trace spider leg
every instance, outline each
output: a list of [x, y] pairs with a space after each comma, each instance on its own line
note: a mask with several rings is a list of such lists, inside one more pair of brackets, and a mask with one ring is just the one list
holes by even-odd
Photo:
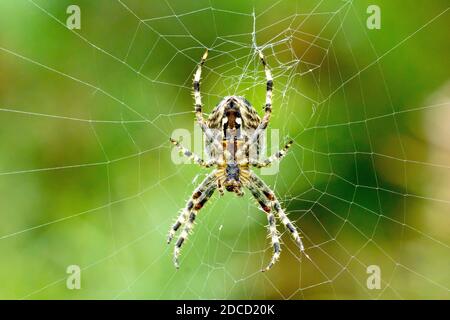
[[195, 102], [195, 112], [196, 118], [199, 123], [204, 123], [204, 121], [202, 113], [202, 102], [200, 90], [200, 81], [202, 69], [202, 67], [208, 55], [208, 50], [206, 50], [202, 57], [197, 69], [194, 75], [193, 86]]
[[169, 244], [173, 238], [176, 232], [186, 221], [190, 213], [199, 200], [200, 201], [206, 190], [215, 182], [215, 172], [210, 173], [195, 190], [182, 211], [176, 221], [171, 228], [168, 236], [167, 243]]
[[272, 101], [273, 79], [272, 74], [263, 54], [260, 50], [259, 52], [259, 56], [264, 68], [266, 79], [266, 103], [264, 109], [265, 113], [259, 125], [255, 130], [251, 137], [247, 143], [247, 146], [249, 146], [257, 141], [268, 125], [270, 120], [272, 109]]
[[194, 75], [193, 84], [193, 88], [195, 104], [195, 112], [196, 120], [198, 124], [201, 128], [207, 138], [212, 141], [216, 148], [219, 150], [221, 149], [222, 145], [217, 142], [211, 129], [207, 125], [203, 117], [202, 110], [202, 101], [200, 89], [200, 82], [202, 70], [202, 66], [203, 66], [207, 58], [208, 54], [208, 50], [206, 50], [202, 57], [200, 62]]
[[[259, 56], [262, 63], [263, 64], [266, 78], [266, 102], [265, 109], [264, 109], [266, 113], [265, 116], [269, 115], [270, 117], [270, 113], [272, 108], [272, 97], [273, 83], [273, 79], [271, 71], [267, 64], [264, 56], [262, 52], [260, 50], [259, 52]], [[267, 121], [269, 120], [268, 118]]]
[[177, 269], [179, 268], [178, 258], [180, 254], [181, 247], [187, 238], [188, 234], [192, 231], [197, 214], [200, 210], [213, 194], [217, 186], [216, 183], [210, 183], [208, 187], [202, 195], [202, 196], [198, 198], [198, 201], [194, 204], [192, 209], [189, 214], [187, 221], [185, 223], [183, 230], [180, 235], [175, 245], [174, 252], [174, 264]]
[[276, 263], [279, 258], [281, 249], [280, 250], [279, 234], [276, 228], [275, 216], [272, 212], [270, 203], [264, 195], [260, 188], [253, 183], [246, 183], [246, 186], [250, 191], [254, 197], [261, 207], [266, 213], [268, 221], [268, 228], [269, 234], [274, 251], [270, 262], [265, 269], [261, 271], [266, 271], [270, 270], [275, 263]]
[[281, 206], [273, 191], [258, 177], [253, 173], [251, 173], [250, 179], [256, 186], [260, 188], [267, 199], [271, 202], [271, 206], [275, 211], [279, 220], [282, 222], [286, 229], [288, 229], [291, 235], [297, 244], [303, 254], [309, 259], [311, 258], [306, 254], [304, 246], [300, 236], [297, 230], [284, 211]]
[[262, 133], [264, 132], [268, 125], [270, 120], [272, 109], [272, 99], [273, 83], [273, 79], [271, 71], [268, 65], [262, 52], [258, 50], [259, 54], [259, 57], [264, 68], [266, 79], [266, 101], [264, 109], [265, 113], [260, 123], [255, 130], [246, 143], [242, 147], [242, 151], [238, 153], [245, 153], [251, 145], [255, 144], [259, 139]]
[[269, 166], [273, 162], [278, 159], [281, 160], [286, 154], [288, 150], [291, 146], [293, 143], [292, 139], [282, 149], [270, 156], [270, 157], [263, 161], [254, 160], [250, 160], [250, 164], [255, 167], [260, 168]]
[[182, 152], [182, 154], [199, 165], [203, 167], [209, 168], [210, 167], [216, 164], [216, 161], [213, 159], [206, 161], [204, 160], [199, 156], [192, 152], [188, 149], [184, 147], [177, 141], [171, 138], [170, 140], [173, 145]]

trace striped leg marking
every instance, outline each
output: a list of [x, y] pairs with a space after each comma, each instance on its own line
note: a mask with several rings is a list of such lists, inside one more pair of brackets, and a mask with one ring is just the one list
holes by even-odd
[[280, 150], [265, 160], [260, 162], [260, 161], [255, 160], [251, 161], [251, 165], [258, 168], [261, 168], [270, 166], [275, 160], [281, 160], [287, 153], [287, 152], [293, 143], [293, 141], [291, 140]]
[[202, 57], [197, 69], [194, 75], [193, 85], [195, 104], [195, 111], [196, 117], [198, 122], [203, 122], [202, 107], [202, 102], [200, 90], [200, 83], [202, 68], [206, 59], [208, 55], [208, 50], [206, 50]]
[[204, 179], [201, 184], [197, 187], [189, 200], [170, 230], [167, 241], [168, 245], [171, 242], [176, 232], [181, 226], [185, 224], [188, 218], [190, 213], [198, 202], [201, 201], [202, 197], [205, 192], [211, 185], [211, 184], [215, 183], [215, 172], [213, 172]]
[[247, 187], [253, 195], [254, 197], [261, 207], [266, 213], [268, 221], [268, 226], [269, 236], [271, 239], [272, 246], [274, 251], [270, 262], [266, 268], [262, 270], [263, 272], [271, 269], [273, 265], [277, 262], [280, 256], [280, 251], [281, 251], [280, 247], [279, 234], [276, 228], [275, 216], [272, 212], [271, 208], [270, 203], [264, 195], [256, 185], [249, 183]]
[[203, 167], [209, 168], [210, 167], [216, 164], [215, 160], [212, 159], [208, 161], [203, 160], [203, 159], [188, 149], [184, 147], [177, 141], [173, 139], [170, 139], [171, 143], [185, 156], [191, 160], [195, 163]]
[[278, 200], [275, 199], [273, 202], [273, 207], [277, 213], [278, 217], [284, 225], [290, 232], [293, 238], [297, 244], [303, 254], [309, 259], [311, 258], [308, 255], [305, 251], [303, 243], [299, 234], [297, 230], [292, 223], [282, 208]]
[[180, 253], [181, 248], [183, 244], [186, 240], [188, 236], [189, 232], [191, 232], [193, 228], [195, 220], [199, 210], [200, 210], [213, 194], [216, 188], [216, 184], [214, 182], [204, 193], [198, 200], [191, 211], [182, 231], [175, 245], [174, 250], [174, 254], [173, 258], [174, 264], [177, 269], [179, 268], [179, 264], [178, 260]]
[[245, 153], [251, 145], [255, 144], [258, 140], [260, 136], [268, 126], [270, 120], [272, 109], [272, 99], [273, 83], [273, 79], [272, 74], [267, 64], [263, 53], [259, 50], [259, 57], [264, 67], [265, 74], [266, 78], [266, 101], [264, 109], [265, 113], [260, 123], [251, 136], [247, 142], [242, 146], [242, 150], [239, 154], [240, 157], [242, 152]]
[[265, 113], [269, 112], [270, 114], [272, 107], [272, 99], [273, 83], [273, 79], [271, 71], [268, 66], [266, 62], [265, 58], [262, 52], [260, 51], [259, 50], [259, 55], [261, 62], [264, 67], [265, 74], [266, 78], [266, 96]]
[[251, 176], [251, 180], [257, 187], [261, 189], [266, 198], [271, 202], [271, 206], [275, 211], [279, 220], [282, 222], [286, 229], [288, 229], [291, 235], [303, 254], [309, 259], [311, 258], [306, 254], [303, 243], [299, 234], [297, 230], [293, 224], [287, 216], [284, 210], [282, 209], [280, 204], [273, 192], [262, 180], [252, 173]]
[[267, 127], [269, 123], [272, 110], [272, 102], [273, 80], [272, 75], [264, 56], [260, 50], [259, 52], [259, 56], [264, 68], [266, 79], [266, 101], [264, 109], [265, 113], [259, 125], [255, 130], [252, 136], [249, 140], [247, 144], [250, 145], [256, 142], [261, 134]]
[[267, 217], [269, 224], [268, 226], [273, 248], [274, 250], [271, 261], [268, 266], [264, 269], [261, 271], [267, 271], [271, 269], [274, 264], [278, 261], [280, 254], [281, 248], [280, 250], [280, 245], [278, 233], [276, 229], [275, 217], [274, 217], [273, 213], [268, 213]]
[[194, 75], [193, 84], [193, 88], [195, 104], [195, 114], [197, 122], [201, 128], [207, 138], [212, 141], [215, 146], [217, 150], [221, 150], [222, 145], [218, 143], [211, 130], [207, 125], [203, 118], [202, 109], [202, 105], [203, 107], [200, 89], [200, 83], [202, 71], [202, 67], [207, 59], [208, 54], [208, 50], [206, 50], [202, 57], [200, 62]]

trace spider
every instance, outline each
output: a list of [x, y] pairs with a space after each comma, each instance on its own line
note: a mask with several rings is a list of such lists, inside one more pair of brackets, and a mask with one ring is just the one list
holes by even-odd
[[209, 168], [215, 166], [214, 170], [207, 176], [195, 190], [170, 230], [167, 243], [171, 242], [176, 232], [183, 226], [181, 233], [174, 247], [174, 267], [179, 268], [178, 260], [181, 248], [188, 235], [192, 231], [197, 214], [217, 189], [221, 196], [225, 191], [236, 193], [237, 197], [244, 195], [243, 188], [248, 189], [266, 214], [268, 222], [268, 230], [273, 248], [273, 252], [270, 263], [261, 271], [268, 271], [279, 259], [281, 248], [280, 249], [279, 233], [276, 228], [276, 218], [280, 221], [290, 233], [301, 251], [309, 258], [304, 251], [304, 247], [299, 233], [282, 208], [274, 193], [250, 168], [253, 167], [260, 168], [269, 166], [273, 161], [282, 159], [286, 154], [293, 141], [289, 141], [282, 149], [263, 161], [258, 160], [250, 155], [250, 150], [256, 146], [258, 156], [260, 137], [268, 126], [272, 110], [272, 98], [273, 80], [271, 72], [262, 52], [258, 51], [260, 60], [264, 68], [266, 80], [266, 99], [263, 118], [261, 119], [255, 109], [243, 96], [227, 96], [222, 99], [209, 116], [207, 120], [203, 119], [200, 86], [202, 67], [208, 55], [207, 49], [199, 63], [193, 79], [193, 90], [195, 102], [195, 113], [196, 121], [201, 128], [206, 138], [206, 150], [212, 160], [204, 160], [184, 147], [177, 141], [171, 138], [171, 143], [185, 156], [189, 158], [202, 167]]

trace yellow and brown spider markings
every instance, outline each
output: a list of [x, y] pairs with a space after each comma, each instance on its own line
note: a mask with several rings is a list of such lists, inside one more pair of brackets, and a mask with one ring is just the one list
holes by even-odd
[[[182, 212], [180, 216], [184, 217], [180, 220], [184, 220], [184, 227], [175, 245], [174, 252], [174, 263], [176, 268], [180, 268], [179, 267], [178, 259], [181, 247], [188, 235], [191, 231], [194, 225], [195, 220], [198, 212], [204, 205], [209, 199], [212, 195], [217, 187], [216, 178], [214, 172], [208, 176], [205, 180], [209, 180], [206, 184], [202, 183], [202, 188], [196, 190], [186, 206], [186, 212]], [[173, 226], [169, 235], [168, 242], [169, 244], [172, 239], [174, 234], [179, 227], [178, 220]]]
[[198, 120], [202, 119], [202, 103], [200, 91], [200, 81], [202, 69], [202, 67], [208, 55], [208, 50], [206, 50], [202, 57], [197, 70], [194, 76], [193, 87], [194, 91], [195, 105], [195, 110], [196, 116]]
[[194, 210], [197, 205], [198, 209], [198, 203], [202, 201], [203, 202], [201, 206], [208, 200], [204, 195], [208, 194], [207, 190], [208, 190], [215, 185], [216, 177], [214, 172], [207, 176], [201, 184], [196, 188], [191, 197], [175, 222], [172, 227], [170, 231], [168, 236], [167, 243], [170, 243], [177, 230], [186, 222], [190, 213]]
[[232, 108], [239, 111], [239, 115], [242, 120], [242, 129], [250, 132], [255, 130], [259, 125], [261, 121], [260, 117], [248, 100], [243, 97], [239, 96], [227, 96], [222, 99], [212, 111], [209, 116], [206, 122], [208, 128], [213, 129], [221, 129], [223, 124], [221, 123], [224, 118], [224, 113], [226, 110], [226, 106], [232, 103], [236, 105], [236, 108]]
[[244, 97], [234, 96], [225, 97], [214, 109], [207, 122], [203, 119], [200, 89], [201, 70], [207, 55], [207, 51], [202, 57], [194, 77], [194, 91], [196, 119], [206, 138], [208, 152], [211, 160], [206, 161], [182, 146], [175, 140], [171, 139], [172, 143], [187, 157], [202, 167], [217, 167], [214, 171], [208, 175], [194, 192], [169, 232], [168, 242], [170, 242], [178, 229], [184, 227], [174, 247], [174, 265], [179, 268], [178, 258], [183, 244], [192, 230], [198, 212], [210, 198], [217, 188], [222, 195], [225, 189], [240, 196], [244, 194], [243, 189], [247, 188], [266, 214], [268, 222], [268, 229], [274, 251], [270, 263], [263, 271], [270, 269], [279, 258], [281, 251], [278, 232], [276, 228], [277, 219], [288, 229], [302, 252], [305, 251], [300, 235], [282, 208], [273, 191], [259, 178], [252, 172], [251, 167], [266, 167], [276, 160], [281, 160], [286, 154], [293, 141], [289, 141], [282, 149], [265, 160], [261, 161], [250, 156], [250, 146], [256, 146], [258, 150], [260, 136], [267, 127], [269, 122], [272, 108], [272, 97], [273, 79], [263, 54], [258, 52], [264, 68], [267, 82], [266, 89], [266, 101], [263, 118], [261, 120], [256, 111]]
[[241, 149], [245, 143], [242, 139], [230, 139], [228, 140], [222, 140], [223, 152], [221, 156], [222, 159], [224, 164], [231, 163], [238, 163], [240, 164], [244, 162], [248, 164], [248, 160], [246, 158], [247, 155], [240, 154], [239, 155], [237, 151]]
[[273, 82], [273, 78], [270, 69], [267, 64], [264, 56], [262, 52], [260, 50], [259, 52], [259, 56], [262, 63], [263, 64], [266, 77], [266, 96], [265, 113], [269, 112], [270, 113], [272, 109], [272, 100]]
[[271, 203], [268, 196], [265, 195], [262, 190], [257, 187], [249, 181], [246, 185], [262, 209], [267, 215], [269, 236], [271, 240], [271, 242], [273, 249], [273, 253], [272, 258], [268, 266], [261, 271], [266, 271], [270, 269], [276, 262], [279, 258], [281, 250], [279, 238], [279, 233], [276, 228], [275, 216], [272, 212], [272, 208]]
[[177, 147], [182, 154], [195, 163], [199, 165], [207, 168], [210, 167], [215, 164], [215, 161], [213, 160], [206, 161], [192, 152], [188, 149], [184, 147], [177, 141], [171, 138], [170, 141], [173, 145]]
[[269, 166], [272, 162], [278, 159], [282, 159], [287, 153], [287, 152], [294, 142], [291, 139], [283, 148], [263, 161], [259, 161], [251, 160], [251, 165], [258, 168], [261, 168]]
[[274, 193], [261, 179], [251, 172], [250, 175], [250, 179], [257, 188], [261, 190], [265, 197], [270, 201], [271, 207], [276, 213], [279, 219], [283, 224], [290, 232], [293, 238], [300, 249], [305, 255], [309, 260], [309, 256], [304, 252], [304, 246], [300, 236], [297, 230], [292, 223], [285, 212], [282, 208], [280, 203], [277, 199]]

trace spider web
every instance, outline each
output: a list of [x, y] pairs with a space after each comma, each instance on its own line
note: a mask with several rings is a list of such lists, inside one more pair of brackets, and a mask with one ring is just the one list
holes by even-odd
[[[1, 13], [15, 19], [3, 19], [0, 41], [2, 138], [0, 164], [1, 212], [0, 249], [4, 258], [0, 270], [1, 298], [188, 298], [192, 299], [427, 298], [449, 298], [449, 266], [450, 152], [448, 148], [449, 90], [446, 40], [440, 33], [447, 28], [448, 6], [438, 3], [403, 20], [405, 25], [397, 30], [390, 29], [404, 7], [393, 3], [382, 7], [382, 30], [368, 30], [365, 24], [367, 3], [347, 1], [303, 1], [251, 2], [213, 1], [144, 3], [136, 1], [80, 2], [82, 30], [68, 30], [65, 25], [67, 2], [27, 1], [2, 2]], [[180, 271], [172, 266], [172, 247], [165, 244], [167, 231], [193, 190], [208, 172], [193, 165], [175, 165], [171, 160], [172, 148], [167, 140], [175, 129], [183, 128], [195, 135], [191, 89], [193, 74], [205, 47], [211, 52], [201, 75], [204, 110], [207, 114], [224, 95], [244, 95], [262, 115], [265, 93], [265, 76], [256, 52], [262, 49], [274, 75], [273, 117], [268, 130], [269, 149], [280, 147], [286, 136], [296, 141], [276, 173], [259, 175], [272, 188], [301, 232], [310, 260], [304, 258], [280, 224], [282, 251], [280, 260], [269, 273], [259, 272], [269, 261], [272, 250], [267, 235], [266, 218], [248, 194], [242, 198], [214, 195], [199, 215], [194, 230], [182, 250]], [[66, 267], [73, 264], [81, 266], [82, 290], [66, 289]], [[367, 266], [378, 265], [381, 271], [381, 289], [367, 288]], [[428, 65], [414, 64], [414, 60], [433, 54]], [[280, 139], [271, 144], [271, 132], [279, 133]]]

